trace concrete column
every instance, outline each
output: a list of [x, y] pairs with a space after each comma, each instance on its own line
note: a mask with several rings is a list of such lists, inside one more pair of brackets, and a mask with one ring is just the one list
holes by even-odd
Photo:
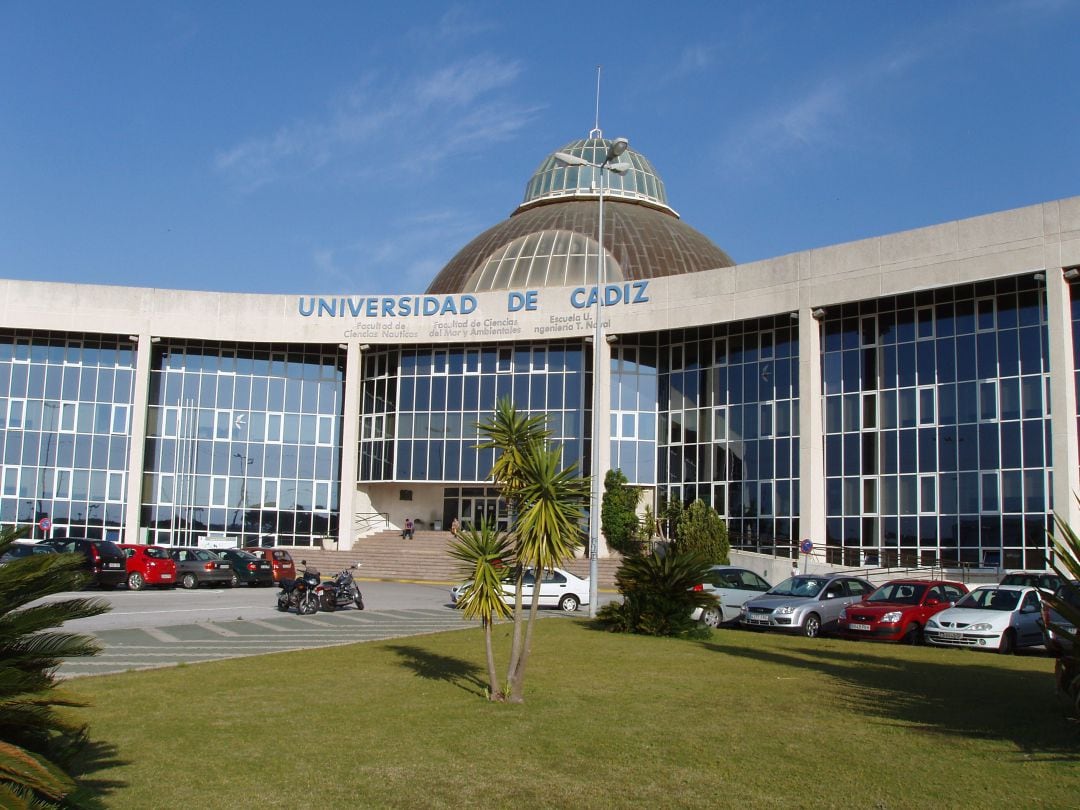
[[815, 551], [825, 549], [825, 486], [823, 420], [822, 416], [821, 325], [812, 315], [813, 307], [804, 301], [798, 310], [799, 362], [799, 468], [800, 494], [799, 498], [800, 536], [792, 539], [797, 543], [806, 537], [814, 542]]
[[[611, 467], [611, 439], [610, 424], [611, 402], [611, 360], [612, 352], [609, 340], [617, 340], [617, 336], [607, 335], [600, 347], [600, 365], [595, 383], [599, 386], [596, 402], [600, 416], [600, 435], [596, 439], [599, 443], [599, 464], [600, 498], [602, 503], [604, 490], [603, 483], [607, 472]], [[610, 557], [610, 552], [601, 532], [600, 541], [598, 545], [598, 558]]]
[[359, 343], [349, 342], [347, 350], [344, 377], [344, 399], [341, 444], [341, 467], [339, 483], [339, 525], [337, 543], [339, 550], [347, 550], [352, 548], [354, 537], [354, 502], [357, 488], [359, 424], [360, 412], [363, 351]]
[[1054, 510], [1075, 528], [1080, 528], [1080, 510], [1075, 493], [1080, 493], [1080, 462], [1076, 421], [1077, 405], [1075, 392], [1070, 283], [1063, 278], [1059, 257], [1049, 257], [1045, 277], [1049, 344], [1050, 400], [1052, 424], [1053, 490]]
[[141, 543], [140, 522], [145, 453], [152, 346], [151, 334], [138, 334], [135, 371], [133, 383], [133, 399], [130, 416], [129, 448], [127, 466], [127, 481], [125, 498], [123, 538], [126, 543]]

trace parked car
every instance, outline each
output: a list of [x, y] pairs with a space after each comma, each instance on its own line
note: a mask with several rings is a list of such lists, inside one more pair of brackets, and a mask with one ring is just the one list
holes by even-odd
[[172, 547], [169, 554], [177, 566], [177, 576], [180, 583], [185, 589], [193, 589], [204, 583], [219, 585], [232, 585], [233, 572], [230, 564], [212, 551], [206, 549], [193, 547]]
[[974, 589], [954, 606], [930, 618], [924, 630], [925, 639], [932, 645], [969, 647], [977, 649], [994, 650], [1007, 655], [1021, 647], [1036, 646], [1044, 644], [1039, 590], [1033, 587], [1004, 585], [986, 585]]
[[232, 569], [232, 586], [235, 587], [241, 583], [245, 583], [251, 586], [267, 585], [271, 587], [274, 583], [274, 576], [270, 561], [242, 549], [220, 549], [215, 552], [230, 564]]
[[246, 547], [245, 551], [270, 562], [272, 570], [273, 582], [277, 583], [284, 579], [296, 579], [296, 571], [293, 559], [288, 551], [280, 548]]
[[[1048, 651], [1057, 656], [1069, 655], [1073, 647], [1073, 640], [1076, 634], [1076, 627], [1056, 610], [1052, 608], [1047, 600], [1042, 600], [1041, 612], [1043, 620], [1045, 645]], [[1080, 581], [1065, 581], [1055, 592], [1055, 596], [1074, 608], [1080, 611]]]
[[[545, 570], [541, 582], [539, 605], [543, 607], [557, 607], [566, 612], [575, 612], [580, 604], [589, 604], [589, 579], [579, 577], [565, 570], [557, 568], [552, 570]], [[523, 604], [527, 606], [531, 603], [535, 581], [532, 569], [525, 571], [523, 579]], [[508, 604], [513, 604], [515, 597], [515, 582], [512, 569], [507, 569], [507, 577], [504, 581], [503, 590], [503, 601]], [[451, 600], [455, 605], [463, 591], [471, 585], [471, 581], [454, 586], [450, 592]]]
[[693, 620], [702, 622], [706, 625], [714, 628], [723, 624], [737, 622], [743, 614], [743, 604], [749, 599], [767, 592], [772, 586], [754, 572], [747, 569], [728, 565], [714, 565], [709, 571], [704, 582], [696, 586], [694, 590], [701, 590], [714, 594], [717, 598], [717, 604], [706, 608], [695, 608], [691, 616]]
[[866, 580], [846, 575], [796, 575], [785, 580], [762, 595], [745, 602], [742, 625], [752, 628], [775, 629], [798, 632], [808, 637], [816, 637], [822, 632], [836, 628], [841, 610], [864, 599], [874, 592], [875, 586]]
[[0, 566], [13, 560], [31, 556], [35, 554], [43, 554], [56, 553], [56, 550], [49, 546], [40, 543], [24, 541], [15, 541], [0, 558]]
[[969, 591], [962, 583], [936, 580], [900, 579], [888, 582], [881, 586], [868, 598], [841, 611], [838, 623], [838, 631], [847, 638], [861, 638], [917, 644], [922, 642], [922, 632], [930, 617], [952, 606]]
[[1047, 594], [1052, 594], [1063, 584], [1063, 580], [1057, 575], [1051, 572], [1020, 572], [1007, 573], [1000, 581], [1000, 585], [1008, 585], [1034, 587]]
[[71, 537], [57, 539], [42, 541], [40, 545], [45, 545], [54, 549], [60, 553], [81, 553], [84, 559], [84, 569], [90, 576], [89, 585], [98, 587], [105, 590], [113, 589], [126, 580], [127, 575], [125, 558], [120, 548], [112, 541]]
[[158, 546], [134, 544], [117, 544], [126, 558], [127, 586], [129, 590], [141, 590], [147, 586], [158, 586], [175, 587], [177, 567], [175, 561], [170, 557], [169, 550]]

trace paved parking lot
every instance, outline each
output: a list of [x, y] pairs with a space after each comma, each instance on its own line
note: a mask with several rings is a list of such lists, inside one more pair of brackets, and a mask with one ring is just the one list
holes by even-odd
[[366, 608], [363, 612], [352, 608], [306, 616], [280, 612], [275, 608], [277, 589], [212, 589], [129, 592], [124, 590], [95, 594], [113, 604], [113, 610], [101, 616], [66, 623], [65, 629], [93, 634], [105, 648], [97, 657], [65, 661], [58, 673], [63, 677], [103, 674], [291, 650], [304, 649], [460, 629], [472, 625], [450, 606], [447, 587], [401, 583], [361, 582]]

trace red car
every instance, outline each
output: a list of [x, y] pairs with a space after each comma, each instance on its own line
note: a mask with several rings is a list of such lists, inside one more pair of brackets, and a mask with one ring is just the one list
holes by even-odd
[[149, 585], [171, 587], [176, 585], [176, 564], [166, 549], [156, 546], [132, 544], [117, 544], [126, 557], [127, 583], [128, 590], [140, 590]]
[[861, 638], [917, 644], [922, 642], [922, 631], [931, 616], [950, 607], [969, 591], [965, 585], [955, 582], [935, 580], [903, 579], [888, 582], [877, 589], [868, 599], [847, 607], [840, 613], [838, 632], [848, 638]]
[[295, 565], [288, 551], [278, 548], [249, 547], [244, 550], [261, 558], [271, 561], [274, 584], [283, 579], [296, 579]]

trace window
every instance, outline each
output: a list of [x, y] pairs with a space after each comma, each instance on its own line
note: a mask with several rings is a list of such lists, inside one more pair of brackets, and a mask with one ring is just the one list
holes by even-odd
[[268, 413], [266, 416], [266, 442], [279, 443], [282, 441], [282, 415], [275, 413]]
[[129, 406], [125, 404], [118, 404], [113, 406], [111, 430], [111, 433], [124, 435], [128, 434]]
[[23, 425], [25, 409], [25, 400], [19, 399], [11, 399], [8, 404], [7, 423], [7, 428], [13, 430], [18, 429], [22, 429]]

